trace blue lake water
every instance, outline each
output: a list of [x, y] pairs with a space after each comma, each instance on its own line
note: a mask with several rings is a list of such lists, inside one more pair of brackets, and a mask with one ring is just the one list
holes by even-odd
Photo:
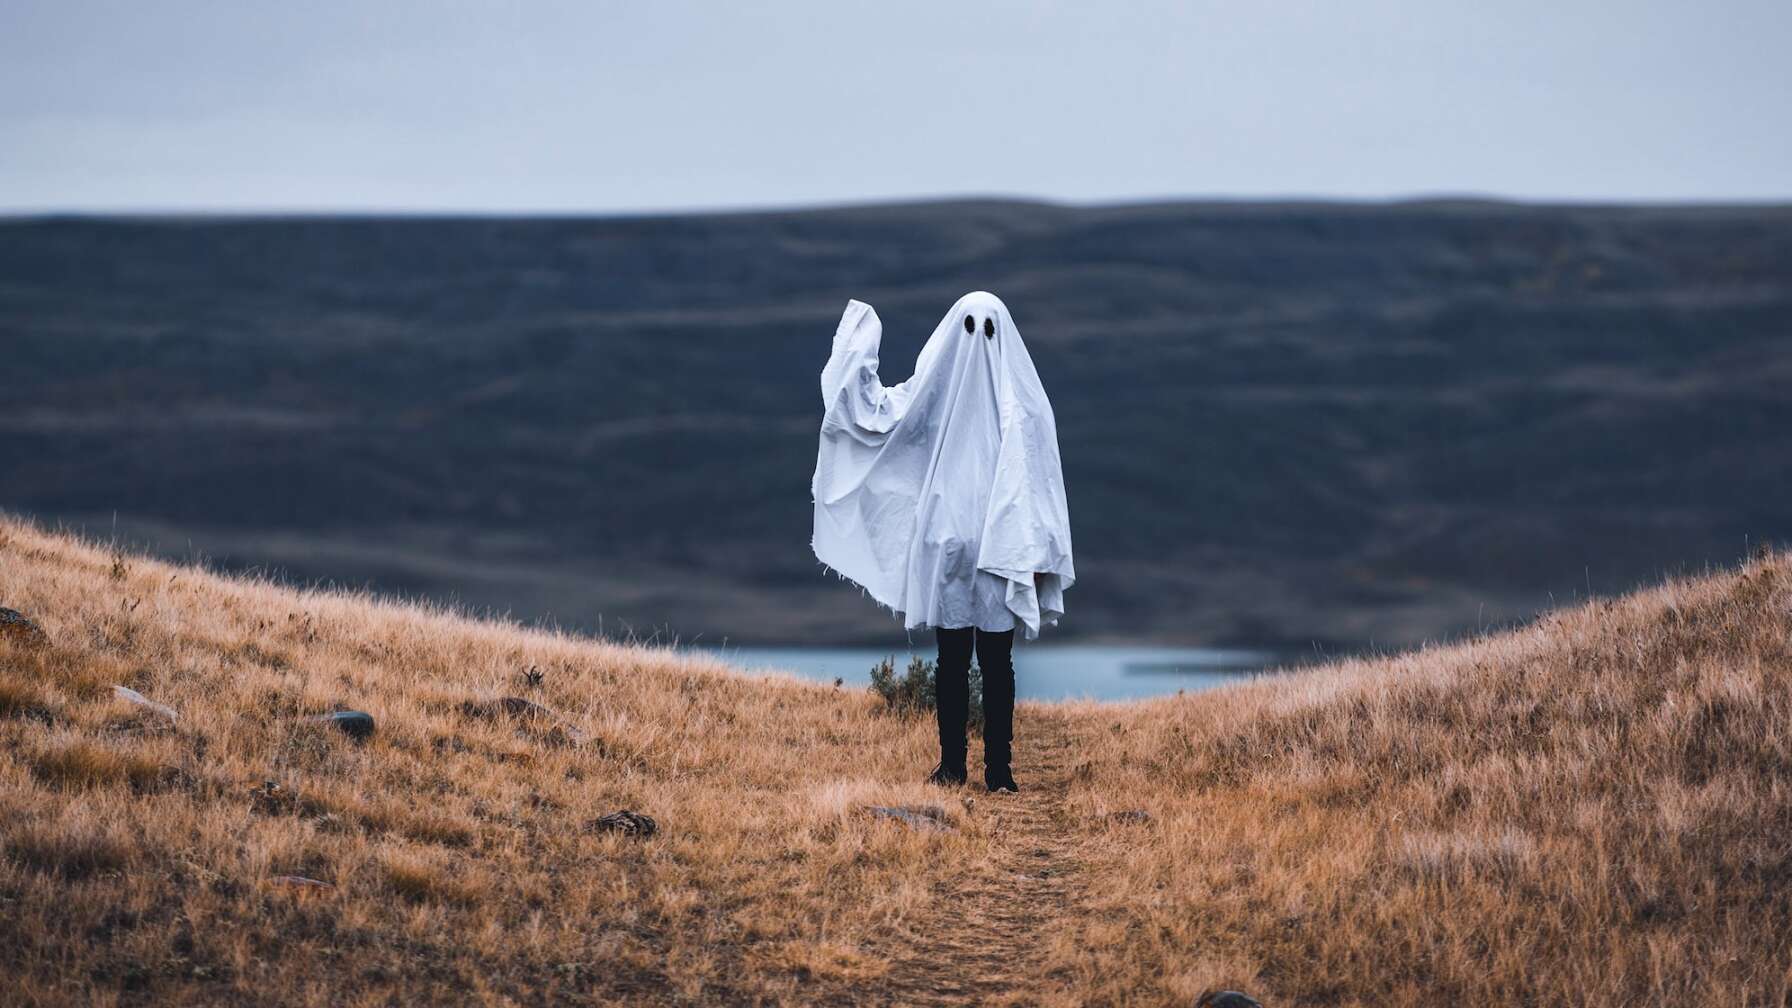
[[[1133, 646], [1028, 644], [1017, 640], [1014, 652], [1018, 699], [1056, 700], [1078, 698], [1125, 700], [1210, 688], [1246, 679], [1277, 663], [1276, 656], [1266, 652]], [[900, 673], [914, 654], [932, 661], [937, 655], [930, 640], [893, 648], [719, 647], [700, 648], [746, 671], [776, 670], [830, 683], [837, 677], [852, 686], [867, 686], [872, 666], [892, 656]]]

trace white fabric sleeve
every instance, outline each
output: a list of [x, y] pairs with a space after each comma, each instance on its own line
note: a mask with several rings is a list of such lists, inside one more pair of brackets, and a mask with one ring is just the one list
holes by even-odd
[[864, 442], [876, 442], [900, 420], [907, 399], [901, 385], [894, 389], [884, 388], [878, 375], [881, 321], [869, 304], [855, 300], [848, 303], [835, 334], [831, 354], [821, 376], [821, 390], [824, 408], [823, 429], [839, 429]]

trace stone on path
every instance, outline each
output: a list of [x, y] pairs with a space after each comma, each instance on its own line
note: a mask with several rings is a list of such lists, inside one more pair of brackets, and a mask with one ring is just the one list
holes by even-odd
[[44, 647], [50, 643], [48, 636], [37, 623], [16, 610], [0, 607], [0, 639], [9, 640], [24, 647], [34, 649]]
[[587, 823], [585, 828], [589, 832], [618, 832], [625, 835], [645, 837], [654, 835], [658, 829], [657, 822], [649, 816], [627, 810], [623, 810], [602, 816]]
[[115, 695], [135, 706], [163, 717], [172, 722], [178, 722], [178, 713], [170, 706], [152, 701], [140, 693], [128, 687], [115, 684], [112, 688]]

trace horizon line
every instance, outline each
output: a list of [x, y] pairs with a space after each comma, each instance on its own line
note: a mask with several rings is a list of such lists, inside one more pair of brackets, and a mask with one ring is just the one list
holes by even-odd
[[1570, 196], [1513, 196], [1482, 192], [1422, 191], [1403, 195], [1367, 196], [1308, 194], [1244, 195], [1203, 194], [1161, 195], [1115, 199], [1074, 200], [1018, 194], [965, 193], [789, 203], [713, 204], [642, 208], [390, 206], [358, 205], [239, 206], [223, 205], [0, 206], [0, 220], [63, 218], [212, 218], [216, 219], [328, 217], [349, 218], [600, 218], [613, 219], [712, 216], [775, 215], [960, 204], [1009, 204], [1074, 209], [1119, 209], [1164, 206], [1268, 207], [1272, 206], [1399, 207], [1435, 205], [1474, 205], [1571, 209], [1792, 209], [1792, 195], [1713, 198], [1642, 198]]

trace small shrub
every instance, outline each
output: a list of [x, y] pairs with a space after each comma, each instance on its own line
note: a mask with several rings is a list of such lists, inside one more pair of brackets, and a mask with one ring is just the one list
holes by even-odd
[[887, 709], [896, 714], [930, 713], [936, 709], [937, 701], [934, 664], [916, 656], [912, 657], [905, 676], [897, 677], [894, 671], [894, 656], [873, 665], [870, 675], [870, 689], [885, 702]]
[[[884, 660], [872, 667], [870, 689], [884, 701], [889, 711], [902, 716], [933, 714], [937, 709], [936, 663], [913, 655], [904, 674], [895, 673], [893, 657]], [[982, 697], [983, 687], [980, 669], [973, 663], [968, 674], [969, 687], [968, 722], [971, 731], [981, 734], [984, 724]]]

